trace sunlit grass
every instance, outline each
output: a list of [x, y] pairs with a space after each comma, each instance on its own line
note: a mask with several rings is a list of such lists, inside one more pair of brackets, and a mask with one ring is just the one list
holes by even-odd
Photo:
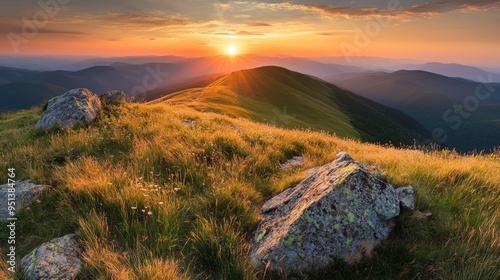
[[[448, 151], [423, 152], [413, 149], [398, 149], [346, 140], [320, 133], [281, 129], [212, 113], [202, 113], [187, 108], [164, 105], [123, 105], [88, 127], [71, 130], [36, 131], [32, 128], [40, 114], [36, 109], [2, 116], [0, 120], [0, 171], [14, 166], [18, 179], [29, 178], [55, 187], [40, 202], [19, 214], [18, 241], [18, 256], [22, 256], [45, 241], [73, 232], [79, 236], [85, 249], [82, 279], [252, 279], [260, 277], [246, 259], [252, 235], [260, 217], [259, 208], [265, 200], [305, 178], [303, 171], [332, 161], [338, 152], [346, 151], [363, 163], [377, 166], [388, 173], [389, 181], [397, 186], [412, 184], [417, 190], [417, 209], [423, 212], [433, 212], [430, 221], [415, 220], [409, 213], [404, 213], [390, 241], [375, 252], [373, 260], [352, 268], [340, 265], [313, 276], [309, 279], [330, 279], [334, 277], [346, 279], [498, 279], [500, 258], [499, 226], [500, 200], [500, 160], [497, 154], [464, 156]], [[293, 171], [281, 171], [279, 164], [296, 155], [302, 155], [306, 160], [304, 165]], [[7, 228], [1, 227], [0, 238], [6, 241]], [[185, 125], [182, 120], [196, 120], [196, 126]], [[0, 180], [6, 181], [7, 172], [0, 173]], [[2, 257], [8, 246], [2, 241]]]

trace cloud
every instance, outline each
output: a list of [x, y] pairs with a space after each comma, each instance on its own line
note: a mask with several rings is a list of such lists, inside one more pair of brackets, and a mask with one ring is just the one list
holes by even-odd
[[263, 34], [262, 33], [258, 33], [242, 30], [238, 32], [237, 31], [236, 35], [243, 36], [263, 36]]
[[211, 32], [213, 33], [207, 32], [201, 34], [207, 36], [226, 37], [250, 37], [261, 36], [265, 36], [265, 34], [261, 33], [259, 33], [243, 30], [238, 31], [234, 30], [225, 30], [227, 31], [217, 32]]
[[170, 27], [174, 27], [194, 25], [204, 24], [207, 21], [194, 20], [173, 16], [157, 14], [146, 14], [124, 13], [111, 13], [104, 16], [101, 19], [108, 22], [115, 23], [120, 26], [124, 26], [126, 27], [150, 30], [155, 30], [162, 29]]
[[81, 35], [90, 34], [86, 32], [72, 31], [63, 30], [45, 29], [40, 29], [39, 28], [38, 33], [57, 34], [61, 34], [76, 35]]
[[[64, 30], [60, 29], [54, 29], [38, 28], [36, 33], [43, 34], [53, 34], [74, 35], [82, 35], [89, 34], [89, 33], [77, 31]], [[0, 34], [18, 33], [22, 33], [23, 27], [22, 23], [17, 24], [7, 23], [0, 23]]]
[[419, 4], [408, 7], [400, 0], [388, 1], [388, 8], [359, 7], [339, 6], [332, 4], [310, 3], [292, 3], [288, 2], [272, 3], [260, 3], [258, 7], [276, 10], [282, 9], [287, 10], [300, 10], [306, 12], [311, 12], [330, 17], [339, 17], [350, 18], [369, 19], [375, 17], [381, 17], [401, 19], [405, 19], [421, 16], [432, 16], [450, 12], [467, 12], [480, 10], [484, 10], [496, 7], [500, 7], [500, 0], [444, 0]]
[[251, 22], [253, 23], [248, 23], [247, 26], [256, 27], [263, 27], [270, 26], [272, 25], [268, 23], [258, 22]]
[[325, 36], [340, 36], [345, 34], [341, 34], [337, 32], [320, 32], [322, 33], [318, 33], [318, 35]]

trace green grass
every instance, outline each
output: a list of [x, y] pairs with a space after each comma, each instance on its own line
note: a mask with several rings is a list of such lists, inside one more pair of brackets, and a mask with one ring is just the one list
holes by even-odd
[[351, 138], [369, 142], [404, 144], [409, 145], [413, 143], [413, 139], [422, 139], [427, 136], [428, 132], [414, 120], [402, 113], [306, 75], [278, 67], [271, 66], [239, 71], [224, 76], [207, 87], [190, 89], [168, 95], [149, 104], [155, 104], [166, 103], [172, 105], [183, 105], [202, 111], [221, 113], [235, 117], [243, 117], [264, 123], [270, 123], [281, 127], [290, 128], [309, 129], [334, 133], [338, 136]]
[[[0, 181], [6, 182], [7, 168], [15, 167], [17, 180], [29, 178], [54, 187], [28, 210], [22, 210], [18, 219], [17, 254], [21, 257], [43, 242], [75, 231], [84, 245], [84, 267], [79, 279], [253, 279], [277, 277], [268, 273], [259, 275], [248, 261], [249, 246], [260, 217], [259, 208], [266, 200], [305, 178], [303, 170], [331, 162], [339, 151], [347, 151], [356, 159], [366, 164], [376, 165], [388, 173], [390, 182], [397, 186], [412, 184], [417, 190], [417, 207], [418, 211], [434, 213], [429, 221], [416, 220], [407, 212], [398, 219], [398, 225], [388, 241], [375, 251], [372, 260], [353, 267], [339, 264], [313, 275], [306, 275], [307, 279], [467, 279], [498, 279], [500, 275], [499, 209], [500, 201], [500, 159], [498, 155], [461, 155], [448, 151], [423, 152], [416, 150], [381, 146], [342, 139], [323, 133], [298, 130], [288, 130], [214, 113], [201, 112], [181, 106], [126, 104], [109, 109], [91, 126], [68, 130], [38, 131], [33, 128], [40, 115], [39, 108], [0, 116], [0, 171]], [[280, 171], [279, 164], [300, 153], [306, 160], [304, 166], [292, 171]], [[3, 225], [0, 229], [0, 239], [5, 241], [8, 233]], [[183, 124], [185, 119], [197, 121], [196, 127]], [[8, 245], [3, 241], [0, 246], [3, 259]]]

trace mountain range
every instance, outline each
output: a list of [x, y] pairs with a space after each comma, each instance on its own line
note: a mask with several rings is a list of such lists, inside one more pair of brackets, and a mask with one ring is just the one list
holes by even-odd
[[482, 150], [489, 150], [499, 145], [500, 133], [500, 83], [481, 83], [461, 78], [453, 78], [433, 73], [416, 70], [402, 70], [391, 73], [378, 72], [352, 73], [341, 78], [335, 77], [328, 80], [340, 86], [385, 105], [401, 110], [418, 121], [431, 131], [444, 131], [445, 135], [441, 135], [442, 142], [461, 151]]
[[[495, 82], [498, 78], [498, 74], [466, 65], [434, 63], [418, 64], [411, 61], [396, 66], [398, 61], [386, 61], [374, 58], [356, 59], [352, 65], [343, 65], [339, 59], [317, 59], [290, 57], [270, 57], [254, 55], [233, 57], [224, 56], [189, 58], [170, 56], [129, 57], [125, 58], [88, 58], [84, 60], [55, 60], [54, 64], [64, 70], [46, 71], [0, 66], [0, 96], [4, 101], [0, 103], [0, 112], [13, 111], [41, 105], [45, 101], [70, 89], [84, 87], [98, 93], [114, 89], [121, 90], [137, 101], [158, 102], [178, 102], [202, 110], [223, 111], [230, 115], [241, 116], [264, 122], [271, 122], [281, 126], [325, 130], [341, 136], [382, 143], [411, 144], [411, 139], [426, 139], [466, 152], [476, 150], [488, 151], [499, 145], [500, 133], [500, 84]], [[492, 93], [471, 112], [459, 113], [454, 106], [476, 106], [463, 103], [472, 98], [479, 87], [489, 89]], [[420, 70], [375, 70], [374, 62], [389, 68], [394, 67]], [[47, 59], [34, 59], [34, 63], [45, 63]], [[373, 64], [357, 65], [364, 61]], [[0, 61], [13, 62], [0, 57]]]
[[283, 127], [322, 130], [334, 133], [341, 137], [347, 137], [372, 142], [401, 144], [412, 145], [414, 139], [422, 139], [429, 134], [421, 125], [401, 112], [379, 104], [316, 78], [276, 66], [268, 66], [249, 70], [237, 71], [219, 78], [207, 87], [189, 89], [171, 94], [150, 103], [164, 103], [187, 106], [202, 111], [212, 111], [238, 117], [246, 117], [257, 121], [276, 124]]

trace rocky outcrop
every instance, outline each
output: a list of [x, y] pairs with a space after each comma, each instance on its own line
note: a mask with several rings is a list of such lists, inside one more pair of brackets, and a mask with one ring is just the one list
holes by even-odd
[[354, 160], [346, 153], [340, 153], [335, 161], [318, 169], [309, 177], [298, 185], [283, 192], [265, 203], [262, 208], [264, 216], [255, 233], [250, 258], [256, 268], [281, 271], [288, 273], [314, 271], [334, 264], [336, 259], [341, 259], [350, 264], [357, 263], [365, 257], [369, 257], [374, 247], [381, 243], [389, 234], [394, 225], [393, 218], [400, 214], [400, 199], [397, 192], [391, 185], [370, 173], [369, 169]]
[[111, 105], [118, 105], [125, 102], [126, 100], [126, 94], [122, 91], [117, 90], [113, 90], [103, 93], [99, 94], [99, 97], [103, 103]]
[[397, 192], [401, 207], [405, 209], [411, 210], [415, 210], [415, 189], [411, 186], [407, 186], [405, 187], [397, 188], [396, 191]]
[[70, 234], [62, 237], [57, 238], [43, 244], [35, 249], [21, 260], [21, 266], [25, 274], [27, 280], [71, 279], [75, 279], [81, 268], [81, 248], [74, 234]]
[[48, 129], [56, 126], [60, 126], [66, 128], [71, 127], [77, 124], [85, 124], [93, 121], [97, 116], [101, 106], [101, 102], [100, 98], [89, 90], [84, 88], [77, 89], [74, 89], [67, 92], [60, 96], [55, 97], [48, 101], [47, 108], [43, 114], [41, 119], [36, 123], [35, 127], [38, 128]]
[[18, 210], [24, 207], [29, 205], [39, 196], [47, 189], [51, 186], [35, 184], [29, 180], [24, 181], [16, 181], [14, 189], [15, 197], [12, 196], [13, 192], [8, 190], [13, 190], [8, 184], [0, 185], [0, 205], [2, 205], [0, 208], [0, 221], [3, 222], [9, 218], [14, 217], [9, 210], [7, 206], [10, 200], [15, 202], [15, 209]]

